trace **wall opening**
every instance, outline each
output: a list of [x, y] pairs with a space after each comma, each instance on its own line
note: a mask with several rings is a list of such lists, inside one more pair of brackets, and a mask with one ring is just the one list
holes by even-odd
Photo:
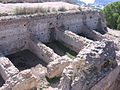
[[77, 54], [77, 53], [66, 46], [62, 43], [56, 40], [55, 40], [52, 42], [46, 43], [46, 45], [52, 49], [53, 49], [54, 52], [61, 56], [65, 56], [66, 55], [71, 58], [75, 58]]
[[0, 76], [0, 87], [4, 86], [2, 85], [5, 84], [5, 82], [1, 75]]
[[41, 64], [45, 67], [48, 65], [42, 60], [43, 59], [38, 58], [35, 54], [28, 50], [24, 50], [19, 52], [6, 56], [7, 57], [8, 57], [13, 64], [21, 71], [22, 70], [29, 69], [36, 66], [36, 65]]

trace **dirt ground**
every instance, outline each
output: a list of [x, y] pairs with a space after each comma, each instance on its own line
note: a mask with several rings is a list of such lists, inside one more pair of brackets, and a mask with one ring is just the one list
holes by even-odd
[[44, 61], [40, 59], [34, 54], [28, 50], [23, 50], [25, 51], [17, 52], [17, 53], [6, 56], [7, 57], [8, 57], [15, 66], [21, 71], [22, 70], [29, 69], [36, 66], [36, 65], [40, 64], [45, 67], [48, 65], [44, 62]]

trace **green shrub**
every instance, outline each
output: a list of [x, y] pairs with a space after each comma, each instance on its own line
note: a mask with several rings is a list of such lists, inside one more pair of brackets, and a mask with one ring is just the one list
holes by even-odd
[[61, 50], [65, 51], [67, 56], [72, 59], [74, 59], [77, 54], [76, 52], [70, 49], [64, 45], [60, 42], [58, 41], [54, 41], [54, 42]]
[[112, 28], [113, 29], [119, 29], [120, 31], [119, 27], [120, 21], [120, 1], [116, 1], [118, 2], [114, 2], [112, 3], [107, 5], [101, 10], [107, 22], [108, 27]]
[[59, 81], [60, 81], [60, 77], [49, 78], [46, 76], [47, 81], [50, 83], [55, 83]]

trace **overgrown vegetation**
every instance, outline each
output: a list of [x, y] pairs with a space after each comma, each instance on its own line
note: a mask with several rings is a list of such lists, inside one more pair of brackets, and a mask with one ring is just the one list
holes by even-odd
[[47, 81], [51, 84], [51, 83], [55, 83], [59, 81], [60, 81], [60, 77], [57, 77], [49, 78], [46, 76]]
[[70, 10], [81, 10], [81, 7], [69, 9], [65, 9], [67, 8], [63, 6], [61, 7], [57, 8], [59, 9], [48, 7], [50, 8], [40, 7], [28, 7], [20, 8], [16, 8], [14, 12], [15, 15], [25, 15], [29, 14], [42, 13], [48, 13], [57, 12], [61, 11], [59, 12], [64, 12]]
[[33, 14], [36, 13], [45, 13], [50, 12], [50, 10], [42, 7], [33, 8], [29, 7], [30, 8], [23, 7], [25, 8], [16, 8], [15, 10], [15, 14], [18, 15]]
[[70, 49], [64, 45], [60, 42], [58, 41], [54, 41], [54, 42], [59, 48], [65, 52], [66, 52], [66, 54], [69, 58], [74, 59], [77, 54], [76, 52]]
[[25, 8], [16, 8], [14, 14], [17, 15], [24, 15], [29, 14], [42, 13], [46, 13], [55, 12], [62, 11], [66, 11], [68, 10], [64, 7], [62, 7], [57, 10], [54, 8], [46, 8], [40, 7], [34, 8], [28, 7], [30, 8], [23, 7]]
[[105, 18], [107, 22], [106, 22], [108, 26], [109, 27], [113, 29], [117, 29], [120, 30], [120, 1], [116, 1], [118, 2], [114, 2], [105, 6], [101, 11], [102, 11]]

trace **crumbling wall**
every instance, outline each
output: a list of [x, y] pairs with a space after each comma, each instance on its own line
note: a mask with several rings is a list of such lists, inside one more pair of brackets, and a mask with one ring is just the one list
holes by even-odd
[[[61, 90], [90, 90], [90, 88], [94, 86], [100, 80], [105, 76], [108, 75], [109, 72], [117, 66], [117, 63], [115, 59], [116, 55], [115, 52], [114, 43], [112, 41], [108, 41], [104, 40], [100, 42], [98, 41], [93, 43], [81, 50], [77, 56], [78, 57], [74, 59], [73, 63], [72, 63], [67, 67], [64, 69], [61, 80], [60, 85]], [[66, 84], [66, 79], [69, 82], [67, 83]], [[66, 87], [67, 86], [69, 87]]]
[[67, 46], [73, 50], [77, 52], [77, 53], [89, 44], [93, 42], [92, 41], [77, 35], [74, 33], [70, 31], [62, 29], [58, 29], [57, 31], [56, 29], [56, 40], [63, 42], [65, 45], [66, 43], [66, 47]]
[[0, 52], [1, 52], [6, 55], [9, 54], [16, 52], [20, 50], [22, 50], [28, 47], [28, 34], [27, 29], [25, 25], [26, 25], [26, 21], [25, 20], [19, 21], [21, 20], [14, 20], [16, 21], [1, 22], [0, 23]]
[[[64, 12], [52, 14], [37, 15], [22, 17], [22, 16], [18, 18], [19, 17], [14, 17], [9, 19], [1, 20], [0, 23], [0, 50], [4, 55], [16, 52], [20, 50], [28, 48], [28, 44], [29, 38], [31, 38], [35, 37], [42, 42], [45, 43], [49, 42], [51, 37], [50, 35], [52, 29], [51, 28], [63, 27], [67, 30], [69, 30], [78, 34], [81, 32], [86, 31], [83, 27], [86, 23], [86, 27], [89, 27], [91, 31], [91, 29], [98, 29], [95, 23], [98, 23], [98, 18], [102, 18], [102, 16], [98, 13], [100, 12], [94, 11], [74, 11], [70, 12]], [[84, 17], [92, 15], [92, 14], [96, 15], [89, 20], [85, 18]], [[103, 23], [103, 26], [101, 26], [102, 29], [100, 30], [104, 32], [104, 27], [105, 29], [104, 23], [102, 20], [101, 23]]]
[[86, 18], [86, 22], [85, 22], [88, 27], [88, 28], [92, 30], [93, 29], [101, 33], [101, 34], [105, 34], [107, 31], [107, 27], [105, 23], [104, 24], [105, 21], [102, 15], [102, 13], [98, 12], [99, 13], [92, 12], [94, 13], [90, 13], [88, 12], [90, 11], [86, 12], [86, 16], [83, 17]]
[[35, 53], [38, 57], [43, 59], [47, 64], [52, 61], [57, 60], [55, 59], [60, 58], [60, 56], [55, 53], [52, 49], [48, 47], [44, 44], [40, 42], [37, 38], [34, 38], [34, 40], [30, 40], [30, 50]]
[[31, 70], [26, 70], [19, 72], [19, 71], [12, 63], [12, 62], [1, 53], [0, 54], [0, 74], [4, 80], [5, 82], [5, 83], [1, 88], [0, 86], [0, 90], [21, 90], [21, 86], [23, 90], [29, 90], [35, 87], [36, 87], [37, 82], [36, 77], [32, 74]]
[[[18, 51], [21, 50], [28, 48], [33, 48], [27, 43], [31, 43], [30, 40], [31, 39], [35, 38], [39, 41], [43, 43], [48, 43], [51, 37], [51, 30], [55, 29], [53, 28], [64, 27], [66, 29], [76, 33], [84, 32], [87, 30], [82, 27], [86, 25], [86, 27], [90, 27], [91, 29], [95, 29], [96, 25], [87, 26], [86, 21], [87, 23], [87, 19], [83, 17], [93, 13], [100, 14], [96, 11], [90, 11], [89, 13], [85, 13], [88, 11], [74, 11], [72, 12], [64, 12], [55, 14], [35, 15], [29, 17], [29, 16], [24, 18], [20, 17], [19, 18], [15, 17], [14, 17], [9, 20], [4, 20], [0, 22], [0, 30], [1, 28], [0, 35], [0, 51], [4, 54], [6, 55], [7, 54], [13, 53]], [[99, 14], [98, 16], [91, 18], [92, 22], [96, 22], [96, 19], [93, 18], [97, 18], [101, 17]], [[70, 44], [69, 42], [68, 44]], [[52, 28], [54, 29], [51, 29]]]

